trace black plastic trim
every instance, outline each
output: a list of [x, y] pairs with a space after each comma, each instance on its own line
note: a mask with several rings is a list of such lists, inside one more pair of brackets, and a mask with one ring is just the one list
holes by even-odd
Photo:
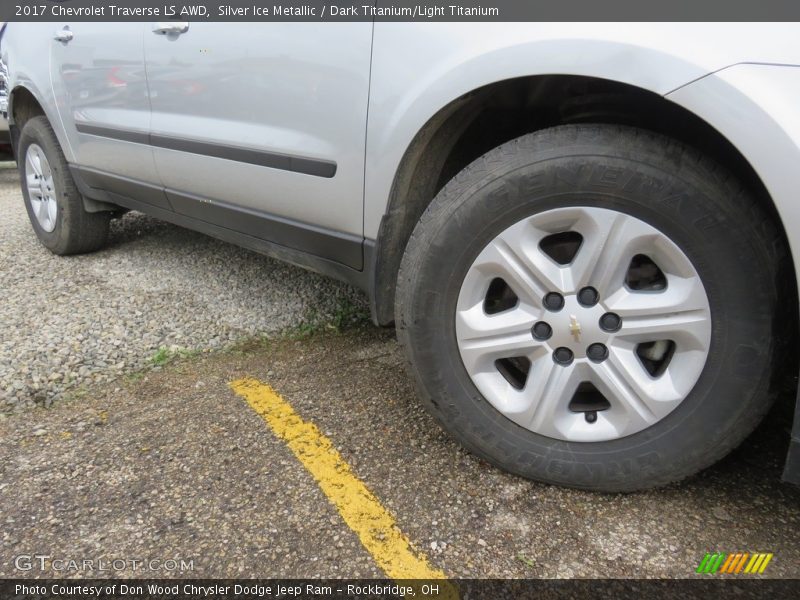
[[211, 199], [183, 193], [175, 190], [165, 189], [164, 192], [173, 210], [177, 213], [212, 224], [223, 224], [230, 229], [284, 246], [297, 249], [334, 260], [357, 269], [362, 269], [362, 237], [330, 230], [308, 224]]
[[139, 130], [123, 129], [114, 128], [82, 123], [76, 123], [76, 130], [81, 133], [114, 139], [129, 142], [150, 145], [150, 137], [148, 132]]
[[138, 130], [114, 128], [83, 123], [76, 123], [77, 132], [113, 139], [206, 156], [325, 178], [335, 177], [338, 165], [332, 161], [265, 151], [162, 135]]
[[155, 147], [163, 148], [251, 164], [310, 175], [326, 178], [331, 178], [336, 174], [337, 166], [334, 162], [244, 148], [165, 136], [158, 134], [150, 134], [150, 144]]
[[368, 286], [368, 279], [363, 269], [363, 261], [365, 240], [359, 236], [333, 231], [277, 216], [232, 206], [223, 202], [188, 195], [172, 190], [89, 168], [70, 165], [72, 176], [83, 195], [95, 200], [146, 213], [158, 218], [345, 281], [366, 290]]
[[[81, 180], [90, 189], [106, 191], [123, 197], [127, 197], [142, 203], [170, 210], [173, 210], [165, 193], [163, 187], [89, 168], [70, 167], [75, 180], [75, 169], [79, 170]], [[103, 198], [94, 198], [92, 192], [80, 189], [84, 195], [97, 200], [103, 200]]]

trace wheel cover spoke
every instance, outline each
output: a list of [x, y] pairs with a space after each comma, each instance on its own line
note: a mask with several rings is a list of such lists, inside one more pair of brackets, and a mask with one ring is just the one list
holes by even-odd
[[493, 367], [494, 360], [505, 357], [527, 355], [536, 347], [530, 332], [536, 316], [523, 307], [516, 308], [501, 314], [492, 316], [486, 315], [481, 304], [477, 304], [469, 310], [459, 312], [458, 316], [459, 328], [461, 332], [461, 348], [462, 358], [470, 370], [482, 370]]
[[563, 409], [569, 402], [580, 381], [580, 366], [574, 364], [566, 367], [557, 366], [548, 356], [541, 361], [550, 363], [547, 368], [547, 377], [534, 379], [531, 383], [531, 388], [528, 393], [532, 409], [528, 423], [528, 428], [541, 432], [545, 435], [552, 435], [559, 432], [559, 428], [567, 425], [564, 421], [565, 413]]
[[661, 292], [651, 293], [636, 293], [621, 288], [608, 302], [609, 310], [621, 316], [623, 325], [615, 337], [622, 341], [638, 341], [642, 342], [655, 339], [672, 339], [679, 338], [685, 342], [685, 346], [700, 349], [706, 346], [711, 326], [706, 295], [699, 277], [695, 276], [685, 278], [669, 275], [667, 289]]
[[465, 283], [482, 287], [495, 277], [499, 276], [512, 283], [520, 296], [527, 303], [536, 307], [541, 307], [541, 301], [548, 289], [553, 289], [557, 283], [552, 279], [559, 276], [557, 269], [543, 261], [533, 253], [526, 253], [527, 245], [520, 247], [520, 241], [524, 239], [524, 228], [512, 229], [503, 236], [493, 241], [477, 258], [470, 273], [472, 279]]
[[[522, 220], [502, 232], [481, 251], [466, 274], [459, 295], [456, 313], [456, 336], [463, 365], [476, 387], [491, 405], [514, 422], [538, 434], [562, 440], [580, 442], [606, 441], [634, 434], [662, 420], [686, 399], [702, 372], [710, 348], [712, 321], [707, 295], [699, 275], [686, 255], [664, 234], [638, 218], [617, 211], [590, 207], [572, 207], [547, 211]], [[630, 289], [626, 278], [636, 255], [649, 257], [663, 276], [661, 287]], [[568, 264], [560, 264], [542, 249], [542, 239], [566, 231], [580, 234], [580, 246]], [[492, 280], [502, 279], [518, 299], [515, 306], [487, 315], [484, 302]], [[523, 383], [511, 381], [497, 364], [505, 358], [530, 361]], [[588, 306], [578, 303], [578, 292], [589, 285], [599, 293], [598, 305]], [[545, 309], [543, 298], [554, 291], [564, 298], [562, 310]], [[540, 339], [533, 336], [532, 326], [542, 320], [552, 327], [552, 338]], [[615, 331], [603, 329], [601, 317], [610, 311], [622, 321]], [[604, 347], [598, 354], [588, 351], [589, 345]], [[581, 404], [586, 396], [592, 398], [590, 404]]]
[[652, 397], [653, 389], [642, 376], [643, 370], [629, 361], [625, 361], [612, 354], [609, 360], [605, 361], [600, 365], [592, 365], [593, 376], [592, 381], [610, 401], [612, 410], [619, 409], [625, 413], [626, 419], [616, 419], [615, 424], [618, 428], [620, 436], [626, 435], [629, 430], [635, 431], [658, 421], [664, 411], [656, 404], [656, 400]]
[[575, 225], [577, 231], [583, 235], [584, 239], [582, 246], [569, 270], [572, 284], [567, 291], [572, 291], [591, 284], [603, 297], [607, 297], [622, 287], [626, 268], [633, 256], [653, 238], [653, 230], [643, 222], [614, 211], [588, 211]]

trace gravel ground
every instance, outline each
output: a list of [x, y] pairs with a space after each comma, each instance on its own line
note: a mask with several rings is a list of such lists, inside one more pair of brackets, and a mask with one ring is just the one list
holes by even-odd
[[24, 410], [38, 404], [48, 406], [66, 390], [81, 383], [108, 381], [147, 365], [159, 349], [197, 351], [220, 348], [242, 337], [269, 335], [309, 322], [320, 323], [352, 313], [354, 306], [363, 308], [365, 301], [360, 293], [345, 285], [200, 234], [133, 213], [113, 222], [109, 247], [95, 254], [72, 257], [55, 257], [39, 245], [29, 223], [20, 191], [18, 173], [13, 163], [0, 163], [0, 380], [0, 413]]
[[[14, 570], [13, 557], [38, 552], [60, 559], [194, 559], [193, 573], [159, 572], [158, 576], [335, 577], [378, 577], [382, 573], [300, 464], [250, 407], [227, 387], [230, 381], [246, 375], [271, 383], [303, 418], [318, 424], [358, 475], [396, 517], [399, 527], [444, 573], [456, 578], [691, 577], [706, 551], [775, 552], [765, 577], [800, 578], [800, 489], [779, 482], [792, 414], [788, 397], [743, 446], [715, 466], [681, 484], [637, 494], [597, 494], [548, 486], [509, 475], [467, 453], [439, 429], [416, 399], [391, 330], [367, 329], [254, 344], [234, 350], [175, 360], [159, 371], [87, 388], [82, 396], [0, 421], [0, 576], [46, 576], [60, 573]], [[117, 575], [146, 576], [154, 573], [124, 571]], [[69, 576], [91, 576], [92, 572], [69, 572]]]

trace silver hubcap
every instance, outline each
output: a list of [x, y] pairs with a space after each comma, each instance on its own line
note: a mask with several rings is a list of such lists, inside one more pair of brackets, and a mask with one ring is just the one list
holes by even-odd
[[711, 339], [711, 313], [703, 283], [687, 256], [665, 235], [640, 219], [612, 210], [588, 207], [571, 207], [543, 212], [512, 225], [489, 243], [469, 268], [457, 299], [456, 332], [461, 359], [475, 386], [496, 409], [519, 425], [543, 436], [580, 443], [618, 439], [648, 428], [665, 417], [683, 401], [695, 385], [705, 365]]
[[26, 151], [25, 165], [26, 183], [32, 209], [39, 225], [45, 232], [52, 232], [55, 228], [57, 216], [57, 204], [52, 173], [49, 163], [42, 149], [36, 144], [31, 144]]

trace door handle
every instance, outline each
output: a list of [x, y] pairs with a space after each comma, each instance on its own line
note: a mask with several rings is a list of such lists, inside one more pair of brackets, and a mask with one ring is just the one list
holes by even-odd
[[189, 28], [189, 22], [173, 21], [171, 22], [159, 22], [155, 24], [152, 30], [154, 34], [167, 35], [173, 34], [176, 35], [187, 32]]
[[73, 32], [70, 30], [69, 26], [64, 26], [61, 30], [57, 31], [54, 35], [54, 40], [61, 42], [66, 43], [72, 40], [74, 36]]

